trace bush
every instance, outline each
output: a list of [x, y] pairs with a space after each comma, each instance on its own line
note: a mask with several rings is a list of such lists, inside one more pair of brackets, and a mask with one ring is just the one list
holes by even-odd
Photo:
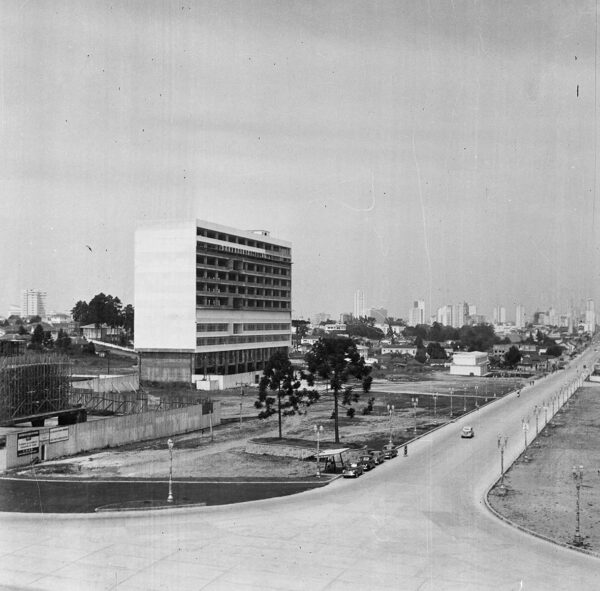
[[353, 418], [355, 414], [355, 408], [353, 407], [349, 407], [351, 408], [348, 408], [346, 413], [349, 418]]
[[95, 347], [94, 343], [90, 342], [84, 344], [81, 349], [84, 354], [94, 355], [96, 351], [95, 352]]

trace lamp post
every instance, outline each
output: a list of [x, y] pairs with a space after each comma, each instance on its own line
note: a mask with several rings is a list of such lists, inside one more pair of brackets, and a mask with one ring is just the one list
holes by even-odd
[[170, 437], [167, 442], [168, 447], [170, 456], [169, 480], [169, 487], [167, 501], [168, 503], [172, 503], [174, 499], [173, 500], [172, 485], [172, 466], [173, 452], [174, 442]]
[[578, 466], [573, 466], [572, 474], [576, 485], [576, 525], [575, 534], [573, 540], [573, 544], [576, 546], [581, 546], [583, 542], [580, 532], [580, 489], [582, 484], [583, 478], [583, 466], [582, 465]]
[[453, 388], [450, 388], [450, 417], [452, 420], [453, 414]]
[[434, 406], [434, 420], [437, 421], [437, 400], [438, 396], [437, 392], [433, 394]]
[[504, 453], [507, 443], [508, 437], [498, 434], [498, 448], [500, 451], [500, 459], [501, 477], [501, 481], [500, 486], [503, 487], [504, 485]]
[[316, 457], [317, 463], [317, 477], [319, 478], [321, 477], [320, 464], [320, 435], [323, 431], [323, 425], [313, 425], [313, 429], [316, 434], [316, 445], [317, 453]]
[[543, 406], [545, 418], [544, 419], [544, 425], [546, 426], [548, 422], [548, 404], [546, 400], [545, 399]]
[[466, 412], [466, 389], [464, 389], [463, 392], [463, 412]]
[[418, 397], [412, 397], [411, 399], [414, 410], [414, 435], [416, 438], [417, 432], [417, 413]]
[[394, 409], [394, 405], [387, 404], [387, 408], [389, 416], [389, 441], [390, 447], [392, 444], [392, 417]]
[[536, 437], [538, 436], [539, 432], [538, 419], [541, 408], [536, 405], [535, 404], [534, 411], [536, 426]]
[[524, 434], [524, 438], [525, 452], [527, 449], [527, 444], [528, 446], [527, 439], [527, 433], [529, 429], [528, 419], [527, 421], [524, 417], [522, 420], [522, 429]]
[[475, 407], [477, 408], [479, 407], [478, 394], [478, 388], [479, 388], [476, 384], [475, 389]]

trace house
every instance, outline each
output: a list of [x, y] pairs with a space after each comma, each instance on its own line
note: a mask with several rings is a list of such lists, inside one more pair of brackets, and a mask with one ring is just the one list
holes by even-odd
[[84, 325], [80, 327], [82, 334], [82, 336], [88, 340], [102, 340], [109, 341], [118, 340], [122, 332], [120, 328], [111, 327], [106, 324], [97, 325], [92, 323], [93, 324]]
[[414, 357], [417, 352], [417, 348], [413, 345], [386, 345], [381, 347], [381, 354], [384, 355], [388, 354], [397, 355], [408, 355]]

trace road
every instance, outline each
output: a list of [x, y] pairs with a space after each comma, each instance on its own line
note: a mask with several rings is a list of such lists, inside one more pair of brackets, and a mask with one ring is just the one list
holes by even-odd
[[[590, 368], [595, 354], [592, 350], [577, 361], [577, 365], [524, 389], [520, 397], [513, 393], [420, 439], [409, 447], [408, 457], [391, 460], [357, 480], [338, 480], [327, 487], [293, 496], [233, 505], [158, 512], [85, 516], [3, 514], [0, 519], [1, 582], [29, 589], [104, 589], [305, 590], [478, 590], [548, 590], [597, 589], [600, 560], [520, 532], [494, 517], [485, 506], [482, 498], [499, 473], [498, 432], [509, 437], [505, 457], [507, 465], [522, 452], [523, 436], [521, 421], [569, 379], [574, 379], [584, 362]], [[464, 424], [473, 424], [477, 436], [471, 440], [460, 440], [459, 433]]]

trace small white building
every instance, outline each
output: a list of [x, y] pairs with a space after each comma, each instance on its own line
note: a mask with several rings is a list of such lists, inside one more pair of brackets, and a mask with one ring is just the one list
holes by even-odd
[[488, 373], [488, 353], [477, 351], [471, 352], [454, 352], [452, 363], [450, 367], [450, 375], [476, 376], [481, 377]]

